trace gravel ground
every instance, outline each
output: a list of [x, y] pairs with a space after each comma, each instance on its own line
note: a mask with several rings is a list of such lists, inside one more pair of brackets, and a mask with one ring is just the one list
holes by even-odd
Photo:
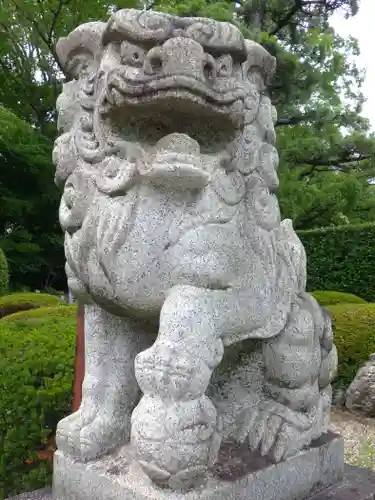
[[331, 420], [331, 429], [344, 437], [345, 443], [345, 459], [348, 464], [369, 468], [375, 471], [375, 419], [366, 418], [362, 416], [354, 414], [344, 410], [333, 409]]

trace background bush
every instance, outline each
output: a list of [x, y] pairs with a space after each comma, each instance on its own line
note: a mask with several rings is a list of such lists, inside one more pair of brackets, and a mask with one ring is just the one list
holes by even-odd
[[337, 347], [339, 360], [338, 367], [338, 374], [334, 385], [345, 388], [349, 386], [351, 382], [354, 378], [358, 369], [367, 361], [371, 353], [375, 353], [375, 304], [338, 304], [336, 305], [327, 306], [327, 310], [332, 314], [332, 322], [334, 334], [334, 341]]
[[365, 300], [352, 294], [340, 292], [332, 291], [316, 291], [311, 293], [317, 301], [321, 306], [325, 306], [339, 304], [346, 304], [344, 303], [353, 304], [366, 303]]
[[4, 295], [8, 292], [9, 282], [8, 266], [6, 258], [4, 253], [2, 249], [0, 247], [0, 296]]
[[20, 311], [24, 311], [32, 309], [37, 309], [41, 307], [52, 306], [66, 306], [67, 304], [58, 297], [41, 293], [15, 293], [1, 297], [0, 298], [0, 318]]
[[48, 307], [42, 307], [38, 309], [33, 309], [24, 311], [20, 311], [16, 313], [0, 318], [0, 323], [21, 322], [26, 321], [28, 325], [32, 325], [35, 326], [39, 325], [43, 325], [46, 318], [63, 318], [75, 316], [77, 313], [78, 306], [75, 304], [73, 305], [66, 305], [64, 308], [60, 305]]
[[308, 290], [335, 290], [354, 294], [368, 301], [375, 301], [375, 225], [370, 223], [365, 225], [349, 225], [299, 232], [298, 234], [305, 247], [308, 261]]
[[[50, 314], [50, 308], [43, 317], [42, 310], [25, 312], [13, 321], [0, 321], [0, 475], [0, 499], [25, 491], [32, 491], [51, 482], [51, 465], [47, 462], [37, 462], [38, 451], [44, 448], [49, 436], [53, 434], [58, 421], [71, 412], [75, 351], [76, 316], [74, 308], [70, 307], [58, 314]], [[39, 325], [35, 325], [35, 319], [39, 319]], [[31, 463], [25, 462], [31, 459]]]

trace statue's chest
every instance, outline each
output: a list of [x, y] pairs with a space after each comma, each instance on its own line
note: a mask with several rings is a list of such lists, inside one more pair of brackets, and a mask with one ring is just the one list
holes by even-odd
[[127, 241], [127, 246], [135, 252], [140, 245], [144, 249], [149, 246], [149, 253], [154, 254], [161, 251], [170, 244], [170, 236], [171, 228], [180, 226], [188, 218], [191, 205], [191, 197], [181, 192], [172, 192], [162, 189], [157, 189], [151, 186], [143, 185], [138, 187], [138, 193], [137, 200], [134, 206], [132, 216], [129, 221], [130, 226]]
[[201, 228], [204, 232], [204, 227], [214, 223], [222, 224], [237, 219], [238, 210], [242, 208], [238, 205], [234, 206], [228, 205], [219, 198], [214, 191], [208, 188], [198, 196], [193, 192], [175, 191], [157, 188], [153, 186], [141, 185], [138, 189], [138, 195], [130, 222], [130, 226], [126, 244], [128, 251], [139, 253], [141, 246], [143, 255], [147, 255], [152, 259], [172, 246], [187, 233], [192, 229]]

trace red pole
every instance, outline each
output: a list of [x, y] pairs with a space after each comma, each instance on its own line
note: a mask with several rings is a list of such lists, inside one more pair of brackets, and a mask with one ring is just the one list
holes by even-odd
[[78, 410], [81, 402], [82, 396], [82, 387], [85, 371], [84, 341], [84, 304], [80, 303], [78, 305], [77, 319], [76, 338], [76, 349], [75, 366], [74, 373], [73, 406], [72, 411], [74, 412]]

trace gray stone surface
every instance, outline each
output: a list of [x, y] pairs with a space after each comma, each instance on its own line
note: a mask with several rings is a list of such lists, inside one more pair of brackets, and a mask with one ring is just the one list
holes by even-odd
[[[147, 475], [156, 485], [174, 490], [188, 489], [204, 480], [218, 459], [221, 442], [229, 439], [279, 466], [255, 473], [265, 479], [273, 471], [284, 470], [286, 462], [328, 430], [331, 401], [331, 380], [338, 362], [329, 317], [306, 291], [306, 254], [289, 220], [282, 221], [276, 196], [278, 155], [275, 145], [276, 111], [264, 91], [275, 70], [275, 58], [257, 43], [245, 39], [234, 25], [206, 19], [174, 17], [166, 14], [128, 9], [116, 11], [107, 23], [87, 23], [59, 41], [56, 49], [62, 64], [75, 80], [65, 85], [57, 104], [61, 136], [54, 146], [55, 182], [64, 188], [58, 215], [65, 234], [66, 269], [70, 290], [86, 303], [85, 330], [86, 370], [81, 408], [58, 424], [56, 440], [59, 449], [67, 458], [100, 467], [101, 460], [115, 460], [114, 450], [123, 444], [134, 449], [131, 467]], [[55, 470], [55, 482], [63, 479]]]
[[[330, 487], [326, 488], [322, 491], [308, 498], [308, 500], [375, 500], [375, 472], [365, 469], [352, 466], [346, 465], [344, 469], [344, 476], [342, 480]], [[25, 494], [13, 497], [9, 500], [53, 500], [51, 489], [44, 489]], [[124, 496], [123, 500], [127, 500]], [[253, 498], [251, 500], [258, 500]], [[245, 499], [248, 500], [249, 496]]]
[[209, 472], [206, 482], [189, 492], [178, 492], [156, 487], [132, 460], [131, 453], [122, 450], [122, 457], [101, 460], [93, 464], [85, 464], [63, 457], [61, 453], [56, 454], [55, 465], [54, 500], [126, 500], [130, 499], [145, 500], [264, 500], [282, 500], [305, 499], [316, 492], [342, 479], [344, 467], [343, 454], [343, 442], [341, 438], [331, 435], [326, 436], [309, 449], [276, 465], [270, 463], [258, 454], [251, 453], [247, 447], [236, 445], [232, 442], [225, 442], [220, 451], [218, 461]]
[[375, 417], [375, 354], [372, 354], [368, 362], [362, 367], [358, 371], [354, 379], [350, 385], [346, 393], [346, 405], [348, 409], [362, 412], [370, 417]]
[[375, 500], [375, 472], [367, 469], [346, 465], [344, 471], [344, 477], [342, 481], [315, 495], [310, 500]]

